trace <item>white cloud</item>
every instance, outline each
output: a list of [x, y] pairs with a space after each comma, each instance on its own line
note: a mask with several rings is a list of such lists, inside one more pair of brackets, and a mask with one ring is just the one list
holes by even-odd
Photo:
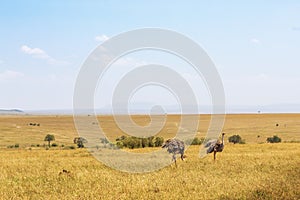
[[24, 77], [24, 74], [20, 72], [9, 70], [7, 70], [1, 73], [0, 74], [0, 81], [10, 80], [19, 78]]
[[250, 40], [252, 42], [250, 43], [259, 44], [261, 43], [260, 40], [256, 39], [258, 38], [253, 38]]
[[109, 39], [109, 37], [103, 34], [102, 35], [96, 36], [95, 39], [97, 42], [103, 42]]
[[65, 65], [69, 64], [69, 62], [57, 60], [48, 55], [45, 51], [39, 48], [32, 48], [26, 45], [22, 45], [21, 47], [21, 51], [26, 54], [30, 55], [34, 58], [43, 59], [47, 61], [51, 64], [58, 65]]
[[39, 48], [31, 48], [25, 45], [21, 46], [21, 51], [25, 53], [26, 54], [31, 55], [36, 58], [46, 59], [50, 59], [51, 57], [43, 50]]

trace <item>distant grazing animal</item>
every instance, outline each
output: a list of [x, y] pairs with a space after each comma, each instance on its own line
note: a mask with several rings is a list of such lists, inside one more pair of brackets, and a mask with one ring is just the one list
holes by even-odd
[[59, 171], [59, 175], [66, 175], [70, 176], [71, 172], [67, 170], [63, 169], [60, 173]]
[[205, 146], [205, 147], [209, 149], [207, 149], [207, 153], [211, 153], [214, 152], [214, 161], [216, 158], [216, 153], [218, 152], [222, 152], [224, 148], [225, 144], [224, 141], [224, 137], [225, 133], [222, 133], [222, 140], [221, 142], [216, 139], [209, 140]]
[[181, 158], [183, 161], [186, 156], [184, 154], [185, 149], [185, 145], [184, 142], [178, 139], [168, 139], [162, 147], [163, 148], [167, 148], [167, 151], [171, 154], [173, 154], [172, 159], [172, 161], [174, 161], [176, 166], [177, 166], [176, 161], [176, 154], [180, 154], [181, 156]]

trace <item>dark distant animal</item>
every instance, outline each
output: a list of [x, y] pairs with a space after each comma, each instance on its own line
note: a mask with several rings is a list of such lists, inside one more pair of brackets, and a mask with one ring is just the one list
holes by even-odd
[[67, 170], [63, 169], [60, 173], [59, 171], [59, 175], [69, 175], [70, 177], [71, 172]]
[[181, 158], [183, 161], [186, 156], [184, 154], [185, 149], [185, 145], [184, 142], [178, 139], [168, 139], [162, 147], [163, 148], [167, 148], [167, 151], [171, 154], [173, 154], [172, 159], [172, 161], [174, 161], [176, 166], [177, 166], [176, 161], [176, 154], [180, 154], [181, 156]]
[[206, 143], [205, 148], [207, 148], [207, 154], [210, 153], [214, 152], [214, 161], [216, 158], [216, 153], [218, 152], [222, 152], [224, 148], [225, 144], [224, 141], [224, 137], [225, 133], [222, 133], [222, 140], [221, 142], [216, 139], [214, 139], [210, 140]]

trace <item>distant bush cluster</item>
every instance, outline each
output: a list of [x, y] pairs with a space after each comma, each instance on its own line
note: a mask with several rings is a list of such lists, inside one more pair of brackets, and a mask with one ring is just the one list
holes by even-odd
[[230, 143], [237, 144], [245, 144], [245, 140], [242, 139], [240, 135], [233, 135], [229, 137], [228, 140]]
[[8, 148], [19, 148], [19, 144], [14, 144], [16, 145], [10, 145], [6, 147]]
[[272, 136], [274, 137], [268, 137], [267, 140], [268, 143], [280, 143], [281, 142], [281, 138], [280, 138], [276, 135]]
[[[153, 136], [146, 138], [142, 138], [131, 136], [126, 136], [124, 135], [116, 139], [114, 143], [112, 143], [106, 138], [100, 138], [100, 142], [105, 145], [104, 146], [104, 147], [113, 148], [125, 148], [134, 149], [138, 148], [155, 147], [160, 147], [162, 146], [164, 142], [164, 138], [162, 137], [153, 137]], [[200, 145], [203, 143], [204, 139], [205, 138], [201, 138], [195, 137], [194, 139], [183, 141], [187, 144], [194, 145]], [[99, 148], [99, 145], [98, 147], [95, 148]]]
[[[228, 138], [228, 139], [230, 143], [239, 144], [245, 144], [245, 140], [242, 139], [240, 135], [233, 135]], [[271, 143], [280, 143], [282, 141], [281, 138], [276, 135], [272, 136], [274, 137], [268, 137], [266, 141], [266, 142]], [[260, 138], [260, 135], [258, 135], [257, 138]]]
[[122, 136], [116, 139], [116, 146], [119, 148], [127, 148], [132, 149], [136, 148], [155, 147], [161, 147], [164, 142], [164, 138], [160, 137], [153, 137], [153, 136], [146, 138], [141, 138], [130, 136]]
[[188, 140], [185, 141], [185, 144], [196, 145], [201, 145], [204, 141], [206, 139], [202, 138], [195, 137], [194, 139]]

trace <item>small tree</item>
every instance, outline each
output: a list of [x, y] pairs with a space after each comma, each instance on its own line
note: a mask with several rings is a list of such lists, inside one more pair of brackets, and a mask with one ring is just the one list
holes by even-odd
[[228, 139], [230, 143], [235, 143], [233, 144], [239, 143], [243, 143], [243, 141], [241, 137], [242, 136], [237, 135], [232, 135], [234, 136], [230, 136]]
[[73, 141], [75, 145], [76, 143], [79, 149], [80, 148], [84, 148], [84, 143], [87, 143], [87, 140], [85, 138], [81, 137], [75, 137]]
[[55, 139], [54, 135], [48, 134], [47, 134], [44, 140], [44, 141], [48, 141], [48, 146], [50, 149], [50, 143], [51, 141], [55, 141]]
[[51, 146], [53, 147], [57, 147], [59, 145], [56, 143], [52, 143]]
[[276, 135], [272, 136], [274, 137], [269, 137], [267, 138], [267, 142], [272, 143], [280, 143], [281, 142], [281, 138], [280, 138]]

